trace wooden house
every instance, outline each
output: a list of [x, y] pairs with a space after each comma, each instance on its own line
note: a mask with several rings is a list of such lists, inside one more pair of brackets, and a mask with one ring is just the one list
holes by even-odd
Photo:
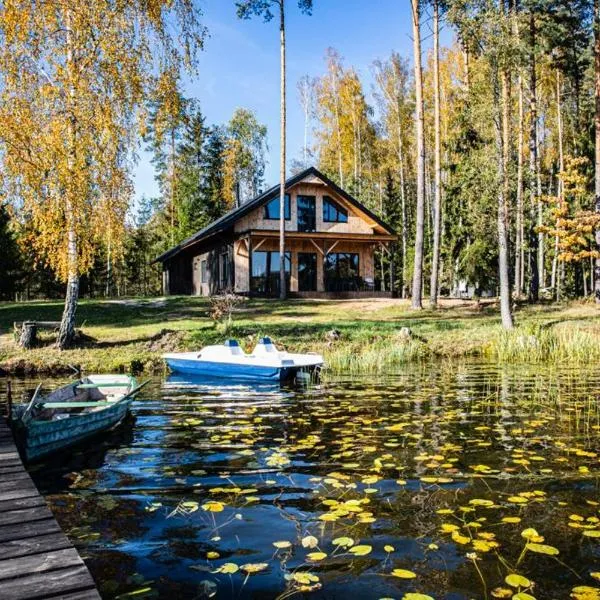
[[[309, 168], [286, 181], [285, 224], [285, 260], [288, 293], [293, 296], [352, 297], [389, 294], [375, 289], [375, 249], [382, 248], [386, 251], [397, 238], [394, 230], [314, 167]], [[163, 267], [163, 290], [165, 294], [211, 295], [226, 291], [255, 296], [279, 296], [279, 185], [236, 208], [157, 258]]]

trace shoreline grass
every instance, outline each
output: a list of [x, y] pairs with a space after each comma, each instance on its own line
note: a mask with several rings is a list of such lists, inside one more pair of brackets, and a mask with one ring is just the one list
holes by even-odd
[[[160, 372], [164, 367], [161, 353], [197, 349], [207, 344], [220, 343], [227, 337], [236, 337], [248, 351], [261, 335], [268, 335], [280, 345], [291, 351], [310, 351], [324, 354], [330, 373], [374, 373], [388, 371], [410, 362], [474, 357], [502, 363], [538, 363], [543, 362], [583, 364], [600, 358], [600, 310], [591, 302], [576, 302], [559, 305], [521, 305], [516, 312], [517, 328], [507, 333], [500, 328], [497, 306], [493, 302], [481, 303], [445, 299], [438, 310], [411, 311], [408, 301], [387, 299], [353, 300], [248, 300], [235, 315], [229, 331], [210, 321], [208, 300], [202, 298], [171, 297], [162, 299], [82, 300], [78, 311], [77, 324], [93, 340], [80, 347], [60, 352], [53, 347], [51, 337], [45, 336], [40, 347], [27, 351], [18, 348], [13, 335], [13, 321], [32, 320], [59, 320], [62, 309], [62, 302], [0, 303], [0, 373], [23, 375], [39, 373], [54, 374], [70, 372], [70, 365], [81, 367], [88, 372], [135, 371]], [[340, 340], [331, 340], [331, 330], [339, 331]]]

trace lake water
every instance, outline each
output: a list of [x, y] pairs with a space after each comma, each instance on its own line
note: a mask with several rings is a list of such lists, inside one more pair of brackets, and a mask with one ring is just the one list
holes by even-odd
[[[507, 597], [519, 600], [565, 598], [600, 598], [600, 575], [599, 411], [600, 366], [586, 369], [503, 368], [483, 364], [409, 366], [394, 375], [333, 380], [305, 389], [214, 385], [174, 378], [153, 381], [133, 405], [134, 420], [85, 452], [78, 450], [34, 468], [32, 474], [63, 528], [82, 553], [105, 598], [286, 598], [292, 596], [347, 600], [357, 598], [457, 599]], [[35, 381], [24, 381], [16, 393], [34, 389]]]

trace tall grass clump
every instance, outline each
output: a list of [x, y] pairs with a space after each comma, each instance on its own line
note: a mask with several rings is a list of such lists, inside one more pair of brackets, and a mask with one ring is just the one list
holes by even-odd
[[557, 362], [579, 364], [595, 360], [600, 360], [600, 336], [592, 332], [572, 327], [553, 328], [549, 326], [532, 325], [517, 328], [511, 331], [500, 330], [492, 339], [484, 351], [488, 356], [501, 362], [514, 363], [526, 363]]
[[367, 344], [355, 342], [339, 342], [324, 351], [324, 357], [327, 370], [335, 374], [381, 373], [412, 361], [428, 358], [430, 354], [429, 350], [423, 342], [412, 339], [408, 340], [393, 338], [375, 341]]

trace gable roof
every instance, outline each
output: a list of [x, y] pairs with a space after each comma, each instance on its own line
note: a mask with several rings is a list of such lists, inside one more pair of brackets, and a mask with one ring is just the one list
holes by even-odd
[[[258, 196], [231, 210], [207, 226], [156, 258], [153, 262], [163, 262], [173, 257], [186, 248], [193, 244], [203, 241], [228, 229], [239, 219], [271, 200], [279, 194], [280, 185], [277, 184]], [[395, 235], [395, 231], [378, 217], [326, 176], [313, 166], [288, 179], [285, 185], [286, 189], [293, 187], [307, 177], [312, 176], [319, 178], [338, 195], [370, 218], [378, 225], [391, 235]]]

